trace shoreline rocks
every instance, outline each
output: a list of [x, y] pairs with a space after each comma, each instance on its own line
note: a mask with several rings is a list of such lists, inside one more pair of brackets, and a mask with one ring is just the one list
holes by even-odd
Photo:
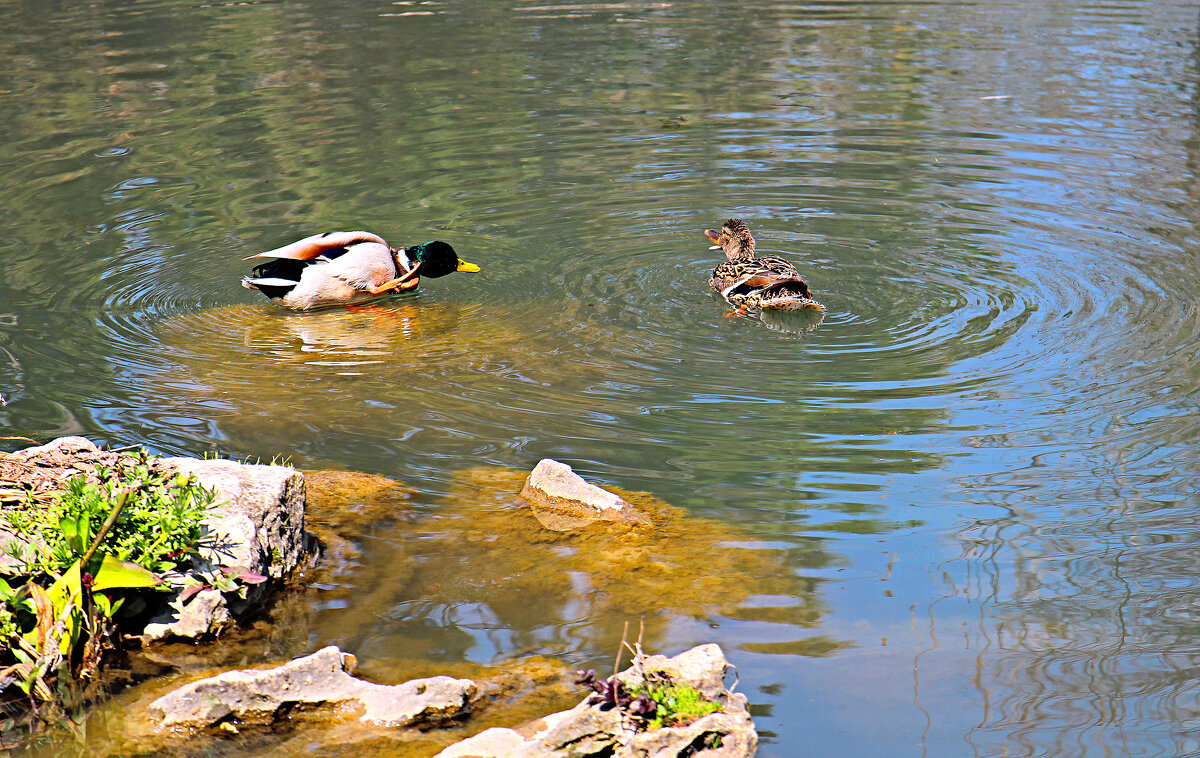
[[[256, 584], [242, 583], [237, 593], [221, 592], [210, 587], [185, 598], [181, 587], [163, 598], [158, 612], [139, 635], [134, 629], [129, 635], [149, 642], [174, 638], [193, 639], [217, 634], [265, 606], [280, 583], [316, 558], [316, 542], [305, 530], [305, 487], [303, 475], [291, 467], [245, 464], [230, 460], [176, 457], [156, 459], [154, 466], [195, 476], [203, 487], [214, 490], [214, 500], [203, 523], [206, 533], [191, 566], [182, 566], [172, 575], [179, 580], [184, 573], [202, 576], [249, 574], [270, 580]], [[94, 479], [98, 466], [111, 467], [119, 451], [105, 451], [84, 437], [64, 437], [6, 455], [3, 462], [19, 470], [31, 491], [44, 494], [56, 491], [66, 479], [80, 474]], [[0, 517], [0, 570], [16, 571], [20, 564], [9, 555], [10, 547], [23, 544]]]
[[222, 459], [207, 460], [177, 457], [163, 459], [163, 464], [179, 472], [194, 475], [204, 487], [215, 490], [214, 504], [204, 522], [207, 533], [191, 570], [203, 573], [246, 572], [275, 581], [243, 585], [242, 595], [232, 595], [207, 588], [181, 603], [181, 591], [176, 591], [166, 611], [151, 620], [141, 635], [145, 642], [174, 638], [193, 639], [222, 631], [236, 619], [250, 614], [268, 602], [276, 584], [315, 560], [315, 542], [305, 531], [305, 486], [303, 474], [290, 467], [241, 463]]
[[[204, 729], [235, 733], [242, 724], [273, 724], [278, 733], [305, 745], [330, 724], [340, 740], [409, 739], [439, 726], [454, 725], [453, 730], [440, 732], [439, 747], [485, 725], [526, 720], [531, 712], [496, 719], [497, 685], [484, 675], [469, 679], [435, 676], [394, 685], [375, 684], [353, 677], [356, 659], [333, 646], [273, 668], [234, 670], [188, 684], [158, 698], [166, 681], [141, 698], [131, 744], [156, 745], [164, 741], [201, 738]], [[229, 591], [228, 583], [215, 581], [198, 592], [177, 591], [169, 609], [147, 625], [140, 638], [146, 643], [175, 639], [193, 640], [217, 634], [264, 607], [274, 590], [295, 572], [308, 568], [318, 543], [306, 530], [306, 475], [289, 467], [242, 464], [234, 461], [167, 458], [157, 463], [194, 476], [217, 496], [205, 521], [208, 534], [199, 558], [185, 570], [198, 578], [255, 574], [269, 581]], [[702, 716], [686, 725], [652, 729], [624, 712], [583, 703], [515, 727], [497, 726], [444, 748], [439, 758], [563, 758], [567, 756], [743, 758], [754, 754], [758, 740], [743, 697], [723, 687], [728, 664], [717, 645], [703, 645], [671, 658], [641, 657], [638, 670], [668, 672], [675, 681], [691, 685], [722, 706], [722, 711]], [[508, 524], [525, 500], [543, 527], [564, 533], [599, 521], [610, 526], [578, 535], [558, 534], [552, 540], [601, 540], [614, 546], [607, 554], [640, 554], [638, 546], [648, 539], [680, 540], [664, 510], [643, 511], [619, 495], [588, 483], [564, 464], [546, 458], [526, 477], [518, 497], [521, 472], [507, 471], [493, 483], [498, 505], [472, 489], [471, 504], [484, 503], [497, 524]], [[115, 453], [102, 451], [86, 438], [64, 438], [5, 457], [33, 471], [38, 487], [50, 488], [76, 473], [93, 474], [94, 466]], [[387, 507], [361, 514], [365, 524], [386, 516], [413, 496], [398, 484], [378, 477], [371, 487], [386, 494]], [[524, 512], [518, 519], [523, 534], [534, 533], [494, 556], [503, 569], [506, 558], [549, 536]], [[555, 675], [556, 699], [532, 713], [568, 706], [574, 699], [566, 673]], [[346, 514], [335, 509], [323, 516], [328, 523], [344, 525]], [[721, 595], [707, 585], [696, 589], [702, 599]], [[670, 571], [672, 564], [657, 556], [654, 571]], [[354, 494], [364, 483], [340, 482]], [[253, 660], [281, 657], [278, 648]], [[627, 681], [639, 674], [632, 668], [619, 675]], [[26, 459], [39, 455], [46, 457], [34, 467]], [[519, 564], [503, 575], [520, 575]], [[365, 499], [355, 510], [372, 507]], [[546, 585], [531, 585], [544, 594]]]
[[269, 723], [299, 706], [321, 707], [345, 712], [340, 706], [349, 702], [362, 711], [359, 721], [384, 726], [436, 725], [463, 714], [480, 689], [472, 680], [440, 676], [412, 680], [398, 685], [375, 684], [353, 677], [356, 657], [331, 646], [274, 668], [234, 670], [187, 684], [155, 700], [147, 709], [160, 727], [211, 727], [232, 718], [242, 722]]
[[443, 749], [435, 758], [580, 758], [588, 756], [616, 758], [692, 758], [746, 758], [754, 755], [757, 745], [757, 735], [747, 707], [747, 697], [724, 688], [723, 681], [729, 666], [719, 646], [707, 643], [670, 658], [658, 655], [645, 657], [638, 666], [633, 666], [617, 675], [624, 682], [638, 684], [641, 678], [636, 670], [666, 672], [676, 681], [693, 687], [722, 706], [722, 710], [699, 718], [686, 725], [642, 731], [617, 709], [583, 701], [573, 709], [549, 715], [516, 728], [493, 727]]

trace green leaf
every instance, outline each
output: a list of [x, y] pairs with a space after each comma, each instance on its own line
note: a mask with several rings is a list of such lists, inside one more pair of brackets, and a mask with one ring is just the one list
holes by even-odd
[[67, 571], [52, 584], [47, 593], [53, 605], [56, 616], [61, 615], [68, 602], [77, 597], [82, 590], [82, 586], [79, 561], [75, 561]]
[[92, 585], [92, 590], [99, 590], [119, 588], [134, 588], [157, 587], [160, 583], [159, 578], [146, 569], [134, 563], [121, 560], [111, 555], [105, 554], [98, 570], [96, 571]]
[[80, 531], [80, 520], [74, 517], [64, 516], [59, 520], [59, 527], [69, 546], [77, 555], [81, 555], [86, 548], [83, 544], [83, 540]]
[[82, 592], [82, 586], [80, 572], [80, 562], [76, 561], [46, 592], [52, 604], [55, 621], [62, 620], [64, 624], [63, 634], [59, 640], [60, 653], [66, 657], [80, 635], [82, 618], [78, 606], [78, 599]]

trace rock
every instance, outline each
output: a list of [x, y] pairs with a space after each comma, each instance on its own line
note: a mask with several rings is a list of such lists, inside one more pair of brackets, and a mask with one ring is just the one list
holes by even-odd
[[218, 634], [234, 624], [227, 603], [221, 592], [214, 589], [208, 589], [195, 594], [186, 605], [176, 600], [171, 611], [155, 618], [160, 619], [146, 625], [142, 634], [143, 640], [158, 640], [174, 637], [193, 639]]
[[[744, 699], [742, 695], [734, 695], [726, 690], [723, 682], [729, 666], [719, 645], [711, 643], [692, 648], [671, 658], [660, 655], [645, 656], [642, 666], [645, 671], [664, 671], [670, 674], [675, 680], [687, 683], [699, 690], [708, 698], [715, 700], [728, 696]], [[622, 680], [630, 679], [630, 670], [621, 673]]]
[[[588, 756], [608, 756], [612, 758], [744, 758], [755, 755], [757, 735], [748, 711], [746, 696], [728, 691], [722, 684], [728, 665], [719, 646], [710, 644], [694, 648], [673, 658], [650, 656], [642, 659], [642, 671], [667, 671], [676, 682], [693, 686], [721, 705], [723, 710], [702, 717], [687, 725], [642, 731], [635, 729], [631, 720], [614, 709], [604, 710], [585, 701], [569, 711], [560, 712], [515, 729], [492, 728], [445, 748], [435, 758], [584, 758]], [[632, 666], [619, 675], [624, 682], [638, 681], [639, 675]]]
[[11, 455], [23, 459], [27, 459], [42, 456], [48, 453], [57, 453], [69, 456], [81, 453], [97, 453], [101, 449], [88, 439], [78, 436], [59, 437], [44, 445], [26, 448], [15, 452]]
[[293, 468], [284, 466], [245, 464], [229, 460], [202, 460], [190, 458], [167, 458], [162, 462], [178, 471], [195, 475], [202, 485], [216, 490], [216, 501], [205, 522], [213, 538], [212, 544], [201, 552], [202, 556], [215, 566], [240, 566], [258, 574], [278, 579], [288, 575], [301, 565], [307, 553], [304, 525], [304, 506], [305, 492], [303, 476]]
[[[178, 457], [163, 459], [164, 464], [177, 471], [194, 475], [202, 485], [215, 490], [214, 504], [204, 522], [208, 533], [200, 549], [195, 568], [209, 573], [234, 568], [277, 580], [286, 577], [306, 562], [310, 553], [304, 518], [305, 492], [303, 475], [291, 467], [247, 464], [226, 460], [205, 460]], [[232, 617], [244, 615], [261, 606], [273, 588], [269, 584], [246, 585], [245, 598], [227, 596], [213, 590], [202, 591], [183, 603], [177, 590], [168, 610], [151, 619], [141, 636], [146, 641], [174, 638], [192, 639], [218, 633], [231, 624]]]
[[279, 713], [286, 713], [296, 706], [338, 706], [349, 703], [363, 709], [359, 721], [386, 726], [403, 726], [440, 723], [462, 714], [479, 689], [473, 681], [443, 676], [412, 680], [398, 685], [381, 685], [367, 682], [351, 676], [357, 659], [332, 646], [272, 669], [231, 671], [186, 685], [154, 701], [148, 708], [161, 727], [178, 726], [209, 727], [233, 716], [243, 722], [270, 723]]
[[587, 482], [572, 471], [570, 467], [552, 459], [542, 459], [526, 480], [520, 495], [530, 503], [539, 520], [546, 526], [557, 531], [570, 530], [599, 520], [647, 525], [652, 522], [648, 516], [617, 495]]

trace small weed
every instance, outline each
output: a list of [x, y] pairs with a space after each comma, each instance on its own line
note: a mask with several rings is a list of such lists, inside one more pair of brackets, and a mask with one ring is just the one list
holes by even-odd
[[634, 655], [634, 674], [632, 682], [626, 683], [615, 673], [620, 664], [620, 650], [612, 677], [597, 680], [595, 670], [578, 671], [575, 683], [587, 686], [593, 691], [587, 702], [604, 710], [616, 708], [623, 716], [628, 716], [639, 731], [686, 725], [706, 715], [723, 710], [722, 706], [706, 697], [701, 691], [689, 685], [677, 682], [665, 671], [644, 671], [645, 655], [642, 650], [640, 640], [632, 645], [627, 643], [623, 633], [621, 646], [630, 650]]
[[214, 497], [213, 491], [204, 489], [192, 476], [158, 471], [144, 452], [121, 456], [117, 465], [111, 469], [101, 466], [96, 469], [97, 482], [90, 482], [82, 475], [73, 476], [48, 507], [29, 506], [8, 511], [6, 515], [15, 532], [33, 546], [16, 557], [24, 563], [28, 573], [60, 575], [83, 555], [120, 496], [126, 497], [124, 507], [100, 547], [100, 552], [135, 563], [152, 572], [160, 573], [173, 569], [186, 556], [193, 552], [201, 536], [201, 523]]
[[630, 693], [636, 697], [645, 696], [656, 704], [646, 729], [655, 729], [665, 726], [679, 726], [684, 725], [704, 716], [721, 710], [721, 705], [705, 697], [698, 689], [685, 684], [674, 682], [666, 672], [647, 672], [644, 684], [630, 686]]

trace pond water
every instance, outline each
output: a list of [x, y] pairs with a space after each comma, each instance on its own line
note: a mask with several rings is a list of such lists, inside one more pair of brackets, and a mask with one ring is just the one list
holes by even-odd
[[[724, 646], [751, 701], [765, 756], [1156, 756], [1200, 753], [1200, 499], [1197, 482], [1200, 211], [1200, 20], [1194, 3], [1123, 0], [790, 3], [303, 0], [0, 3], [0, 433], [44, 439], [67, 433], [174, 454], [286, 459], [304, 469], [352, 469], [396, 478], [415, 491], [408, 513], [371, 533], [329, 600], [313, 607], [307, 648], [334, 642], [366, 659], [486, 663], [546, 652], [581, 668], [610, 662], [624, 621], [647, 620], [647, 648], [670, 654], [709, 640]], [[576, 546], [548, 552], [490, 549], [488, 481], [506, 481], [548, 456], [598, 483], [653, 494], [709, 531], [703, 561], [641, 592], [617, 592], [625, 577], [588, 569]], [[286, 313], [238, 285], [247, 256], [322, 230], [373, 229], [396, 246], [443, 238], [483, 271], [424, 281], [417, 292], [353, 310]], [[762, 249], [794, 260], [828, 311], [821, 322], [735, 317], [705, 286], [716, 259], [701, 231], [732, 216], [747, 220]], [[552, 587], [534, 564], [571, 552]]]

